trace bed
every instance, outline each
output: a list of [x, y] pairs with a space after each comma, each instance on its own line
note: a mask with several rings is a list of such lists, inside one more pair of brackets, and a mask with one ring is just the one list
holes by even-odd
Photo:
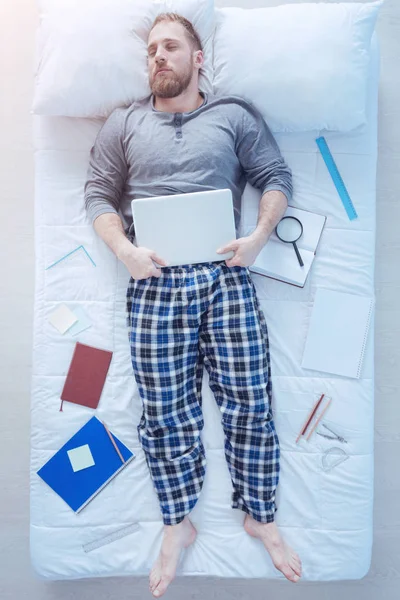
[[[96, 118], [77, 118], [33, 115], [35, 158], [35, 239], [36, 270], [31, 408], [31, 514], [30, 545], [32, 564], [38, 576], [45, 579], [75, 579], [92, 577], [148, 575], [161, 547], [163, 524], [143, 452], [138, 441], [136, 427], [141, 415], [141, 403], [132, 370], [125, 318], [125, 295], [130, 275], [87, 222], [82, 197], [89, 152], [103, 120]], [[369, 570], [372, 545], [374, 397], [374, 321], [371, 325], [361, 375], [357, 380], [300, 368], [316, 288], [321, 284], [332, 289], [374, 297], [375, 205], [377, 146], [377, 105], [379, 70], [379, 47], [375, 33], [372, 42], [368, 84], [367, 126], [348, 133], [314, 131], [274, 133], [282, 153], [292, 170], [295, 194], [291, 205], [328, 215], [328, 219], [311, 272], [303, 289], [251, 273], [268, 326], [271, 351], [274, 418], [281, 445], [281, 473], [277, 496], [276, 520], [282, 534], [303, 559], [303, 581], [361, 579]], [[80, 514], [75, 514], [37, 475], [38, 469], [94, 414], [91, 409], [66, 402], [59, 412], [60, 395], [76, 341], [113, 351], [113, 358], [96, 414], [137, 456]], [[205, 424], [202, 437], [208, 459], [202, 496], [190, 516], [198, 532], [196, 543], [186, 551], [177, 575], [283, 579], [283, 575], [276, 570], [261, 543], [247, 535], [242, 527], [245, 513], [231, 508], [232, 486], [224, 455], [220, 415], [204, 370], [202, 394]], [[330, 444], [315, 435], [310, 443], [295, 444], [296, 436], [310, 408], [310, 396], [323, 391], [334, 399], [326, 422], [338, 423], [340, 432], [349, 441], [346, 450], [350, 458], [328, 473], [321, 469], [321, 455]], [[324, 134], [360, 217], [349, 221], [314, 140]], [[93, 326], [75, 337], [58, 334], [47, 318], [62, 302], [71, 308], [83, 307]], [[247, 185], [243, 197], [242, 228], [254, 222], [254, 190]], [[92, 549], [87, 546], [135, 523], [129, 533]], [[51, 269], [47, 267], [82, 244], [93, 261], [81, 250]]]

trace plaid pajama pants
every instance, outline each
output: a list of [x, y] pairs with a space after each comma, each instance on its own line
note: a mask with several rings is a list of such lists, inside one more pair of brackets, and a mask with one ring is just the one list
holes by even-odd
[[228, 267], [224, 261], [162, 267], [160, 276], [135, 281], [131, 276], [126, 295], [126, 318], [130, 343], [132, 364], [142, 403], [143, 411], [137, 430], [159, 501], [164, 524], [173, 525], [182, 521], [195, 505], [202, 488], [206, 464], [205, 450], [200, 436], [204, 424], [201, 406], [201, 393], [203, 366], [208, 370], [210, 387], [220, 408], [225, 439], [225, 454], [233, 486], [232, 507], [243, 510], [259, 522], [273, 522], [276, 509], [275, 494], [279, 476], [279, 441], [274, 425], [271, 405], [272, 391], [269, 346], [266, 322], [258, 301], [254, 284], [247, 267]]

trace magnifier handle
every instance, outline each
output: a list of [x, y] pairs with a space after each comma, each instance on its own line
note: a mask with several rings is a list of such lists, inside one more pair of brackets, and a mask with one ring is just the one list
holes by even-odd
[[293, 242], [293, 245], [299, 262], [300, 266], [304, 266], [304, 264], [298, 249], [296, 243], [297, 242]]

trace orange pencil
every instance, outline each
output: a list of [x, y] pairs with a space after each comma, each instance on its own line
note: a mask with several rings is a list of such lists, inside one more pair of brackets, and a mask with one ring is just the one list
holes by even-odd
[[311, 412], [311, 413], [307, 418], [297, 438], [295, 443], [297, 444], [301, 436], [304, 434], [308, 427], [323, 398], [325, 394], [322, 394], [315, 404]]
[[331, 400], [330, 398], [326, 405], [322, 411], [320, 415], [317, 419], [307, 438], [307, 442], [309, 440], [312, 434], [322, 418], [329, 406], [331, 402]]
[[104, 422], [105, 421], [101, 421], [112, 443], [122, 462], [125, 463], [125, 461], [112, 436], [108, 428]]

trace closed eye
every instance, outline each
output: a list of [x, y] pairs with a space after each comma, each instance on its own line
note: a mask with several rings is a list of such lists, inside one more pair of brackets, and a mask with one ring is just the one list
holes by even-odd
[[[175, 45], [171, 45], [167, 46], [167, 48], [168, 51], [177, 49], [177, 46]], [[153, 50], [148, 53], [148, 57], [151, 57], [155, 55], [155, 50], [154, 52]]]

